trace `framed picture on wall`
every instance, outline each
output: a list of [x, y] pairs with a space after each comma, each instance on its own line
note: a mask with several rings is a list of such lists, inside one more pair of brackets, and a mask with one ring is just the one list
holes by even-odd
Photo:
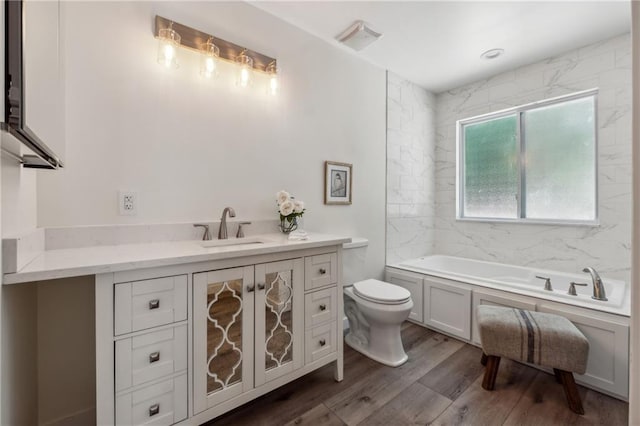
[[348, 205], [352, 204], [352, 164], [328, 161], [325, 161], [325, 192], [324, 203], [330, 205]]

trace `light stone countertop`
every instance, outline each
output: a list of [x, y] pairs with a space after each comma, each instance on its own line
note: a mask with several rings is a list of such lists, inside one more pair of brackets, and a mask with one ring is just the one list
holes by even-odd
[[352, 238], [325, 234], [309, 233], [309, 239], [301, 241], [291, 240], [284, 234], [267, 234], [250, 236], [245, 240], [262, 239], [266, 242], [260, 243], [206, 248], [201, 246], [202, 241], [194, 240], [112, 245], [50, 250], [46, 250], [25, 266], [15, 273], [4, 274], [3, 284], [13, 284], [53, 279], [155, 267], [226, 259], [247, 256], [284, 252], [292, 250], [307, 249], [340, 244], [351, 241]]

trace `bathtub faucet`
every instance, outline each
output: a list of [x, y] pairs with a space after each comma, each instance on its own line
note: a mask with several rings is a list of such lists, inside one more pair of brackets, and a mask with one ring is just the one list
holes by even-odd
[[593, 285], [593, 294], [592, 299], [604, 301], [608, 301], [607, 300], [605, 289], [602, 281], [599, 275], [594, 268], [590, 267], [585, 267], [582, 272], [590, 273], [592, 279]]
[[550, 277], [545, 277], [537, 275], [535, 277], [542, 280], [545, 280], [545, 285], [544, 290], [549, 291], [553, 291], [552, 284], [551, 286], [551, 281]]

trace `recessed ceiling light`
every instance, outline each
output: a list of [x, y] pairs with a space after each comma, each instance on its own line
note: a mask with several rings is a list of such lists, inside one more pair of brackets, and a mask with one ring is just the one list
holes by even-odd
[[358, 20], [337, 37], [338, 41], [339, 41], [357, 51], [361, 50], [380, 38], [381, 38], [383, 34], [373, 30], [364, 21]]
[[504, 49], [500, 48], [495, 48], [486, 51], [479, 56], [483, 59], [490, 60], [495, 59], [502, 55], [504, 53]]

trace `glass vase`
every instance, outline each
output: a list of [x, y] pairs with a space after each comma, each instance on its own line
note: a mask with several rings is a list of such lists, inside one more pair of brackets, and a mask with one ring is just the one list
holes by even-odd
[[282, 233], [288, 234], [297, 229], [298, 227], [297, 217], [287, 218], [289, 217], [282, 217], [281, 220], [279, 227]]

